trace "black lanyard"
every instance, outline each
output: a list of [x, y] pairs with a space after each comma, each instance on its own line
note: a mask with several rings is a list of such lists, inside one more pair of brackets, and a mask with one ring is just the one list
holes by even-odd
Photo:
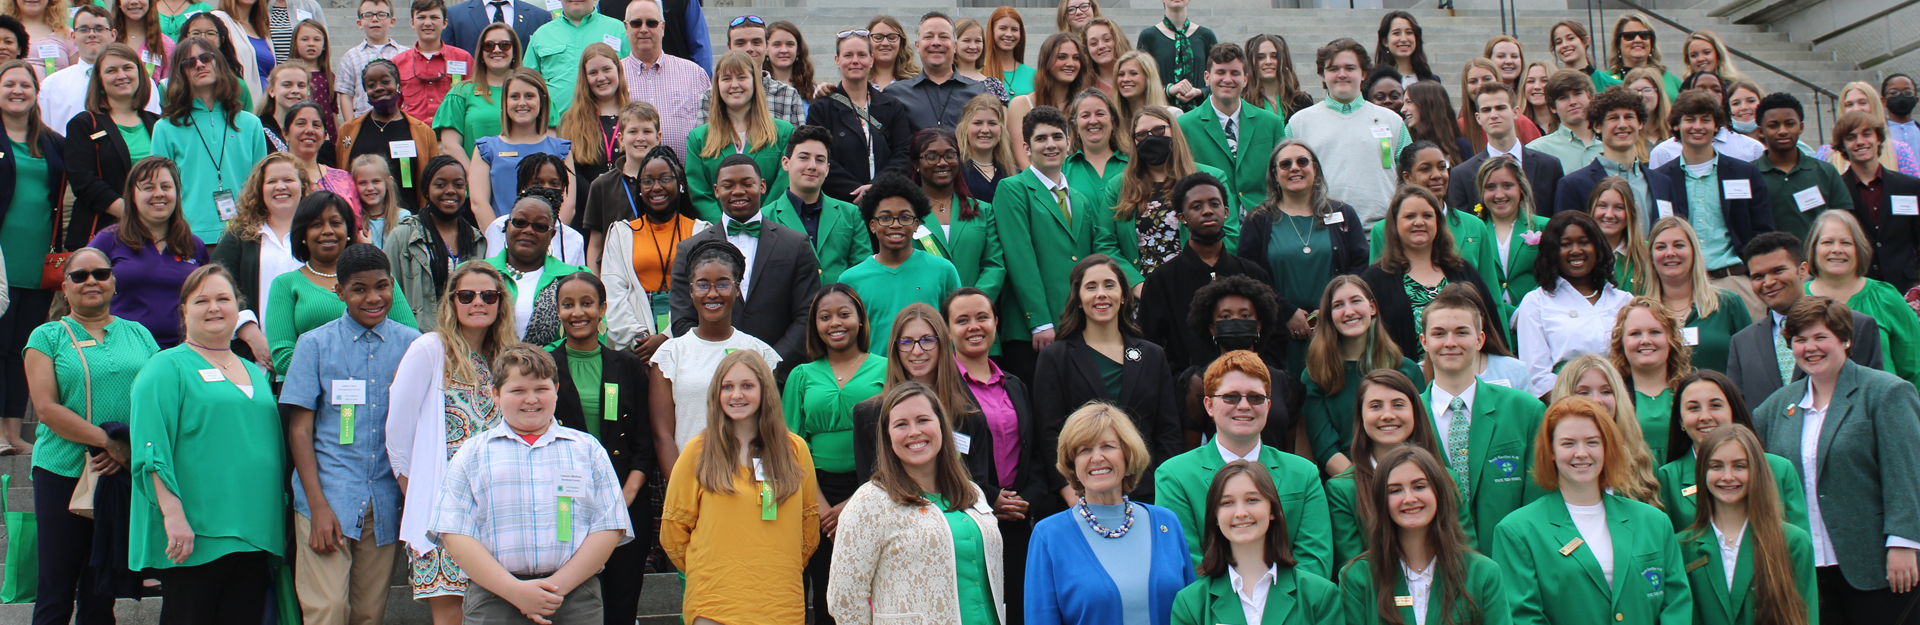
[[222, 149], [217, 157], [211, 149], [210, 144], [205, 141], [204, 133], [197, 128], [197, 120], [192, 114], [189, 117], [190, 126], [194, 127], [197, 137], [203, 145], [203, 149], [208, 153], [210, 160], [213, 161], [216, 171], [217, 184], [223, 184], [224, 181], [222, 171], [226, 138], [222, 137]]

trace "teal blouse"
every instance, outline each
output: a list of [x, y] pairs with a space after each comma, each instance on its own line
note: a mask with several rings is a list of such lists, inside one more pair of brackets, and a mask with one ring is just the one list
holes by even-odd
[[1659, 395], [1650, 397], [1641, 393], [1637, 390], [1633, 391], [1636, 416], [1654, 463], [1661, 463], [1666, 459], [1673, 394], [1672, 389], [1665, 389]]
[[1013, 71], [1003, 73], [1002, 79], [1009, 98], [1032, 93], [1034, 89], [1034, 80], [1037, 72], [1034, 67], [1023, 63], [1017, 65]]
[[42, 265], [52, 243], [53, 231], [52, 207], [45, 205], [50, 193], [47, 159], [32, 157], [26, 144], [10, 141], [12, 157], [16, 160], [12, 202], [0, 227], [0, 258], [5, 258], [7, 283], [14, 288], [38, 289], [40, 285]]
[[[42, 353], [51, 359], [62, 405], [95, 425], [107, 422], [128, 422], [132, 409], [130, 392], [136, 377], [152, 356], [159, 350], [150, 332], [140, 323], [116, 317], [103, 328], [102, 337], [96, 340], [79, 323], [66, 318], [41, 325], [31, 333], [25, 349]], [[85, 446], [58, 436], [45, 422], [38, 424], [32, 466], [69, 478], [79, 478], [85, 462]], [[81, 347], [76, 351], [73, 338], [79, 338]], [[92, 408], [88, 414], [89, 396]]]

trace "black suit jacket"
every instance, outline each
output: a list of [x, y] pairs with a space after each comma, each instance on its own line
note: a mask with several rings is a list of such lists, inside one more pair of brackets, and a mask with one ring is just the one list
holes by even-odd
[[[1198, 290], [1210, 283], [1207, 278], [1217, 279], [1237, 275], [1245, 275], [1263, 284], [1272, 284], [1264, 263], [1256, 263], [1235, 255], [1223, 253], [1214, 265], [1208, 267], [1191, 246], [1187, 246], [1174, 259], [1162, 265], [1145, 278], [1137, 314], [1145, 339], [1164, 347], [1171, 371], [1179, 373], [1191, 366], [1204, 366], [1219, 356], [1219, 350], [1210, 336], [1195, 335], [1188, 323], [1190, 310]], [[1276, 328], [1262, 328], [1270, 335], [1285, 335]]]
[[[985, 417], [977, 410], [964, 415], [962, 424], [954, 430], [958, 434], [970, 437], [969, 449], [962, 457], [972, 479], [987, 496], [990, 504], [1000, 490], [1011, 490], [1030, 503], [1045, 501], [1048, 483], [1047, 475], [1055, 473], [1050, 465], [1040, 465], [1041, 453], [1036, 449], [1038, 428], [1026, 387], [1016, 376], [1005, 374], [1002, 381], [1018, 419], [1021, 444], [1013, 484], [1005, 488], [999, 482], [993, 435]], [[869, 482], [873, 475], [882, 428], [879, 416], [881, 397], [877, 396], [856, 404], [853, 410], [853, 426], [857, 483]], [[978, 402], [970, 388], [963, 385], [972, 401]]]
[[[1176, 389], [1169, 381], [1171, 376], [1163, 349], [1141, 338], [1124, 338], [1122, 397], [1112, 398], [1093, 359], [1103, 358], [1088, 345], [1083, 334], [1057, 340], [1039, 353], [1034, 370], [1036, 395], [1033, 399], [1040, 430], [1040, 466], [1055, 466], [1060, 433], [1069, 415], [1089, 401], [1100, 400], [1114, 403], [1127, 413], [1150, 451], [1152, 461], [1131, 495], [1142, 502], [1152, 502], [1154, 468], [1180, 452], [1184, 440]], [[1056, 493], [1069, 483], [1058, 471], [1047, 472], [1049, 490]], [[1042, 510], [1056, 511], [1065, 505], [1057, 496], [1043, 498]]]
[[[469, 0], [448, 7], [446, 11], [447, 24], [442, 36], [443, 41], [470, 53], [476, 60], [481, 57], [477, 49], [480, 34], [492, 21], [484, 0]], [[511, 6], [514, 11], [513, 27], [520, 40], [521, 49], [525, 51], [530, 36], [541, 26], [552, 20], [552, 15], [540, 7], [521, 0], [513, 0]], [[476, 66], [473, 71], [484, 69]], [[625, 19], [623, 14], [617, 19]]]
[[[869, 85], [869, 115], [880, 127], [863, 129], [860, 118], [851, 107], [830, 98], [815, 99], [808, 108], [805, 124], [824, 127], [832, 133], [833, 141], [829, 155], [830, 168], [822, 189], [829, 197], [853, 203], [852, 193], [855, 188], [870, 183], [876, 174], [889, 171], [906, 175], [913, 164], [908, 152], [913, 131], [905, 106], [895, 98]], [[875, 175], [867, 173], [869, 150]]]
[[[1563, 166], [1555, 156], [1522, 147], [1521, 167], [1530, 185], [1537, 204], [1543, 203], [1542, 199], [1557, 197], [1557, 189], [1564, 175]], [[1491, 157], [1483, 150], [1450, 170], [1446, 202], [1449, 208], [1468, 209], [1481, 202], [1481, 193], [1475, 181], [1481, 165]]]
[[[750, 277], [746, 297], [732, 308], [733, 327], [759, 339], [775, 349], [783, 361], [779, 369], [779, 379], [784, 380], [786, 371], [806, 360], [804, 345], [808, 307], [814, 294], [821, 287], [819, 265], [806, 234], [764, 219], [757, 254], [748, 260]], [[680, 242], [671, 269], [670, 305], [674, 337], [690, 331], [699, 323], [691, 295], [687, 260], [694, 246], [706, 240], [726, 241], [724, 224], [716, 224]]]
[[549, 351], [557, 364], [558, 405], [555, 414], [561, 425], [586, 433], [586, 419], [600, 419], [599, 441], [608, 454], [616, 475], [623, 485], [630, 471], [639, 471], [648, 474], [649, 481], [657, 481], [657, 463], [649, 416], [647, 363], [632, 353], [608, 348], [601, 349], [602, 388], [599, 392], [603, 402], [605, 398], [604, 384], [618, 384], [617, 421], [610, 423], [604, 420], [604, 414], [584, 415], [581, 396], [572, 379], [566, 348], [562, 345]]
[[[105, 211], [114, 202], [120, 200], [132, 164], [128, 146], [110, 117], [83, 111], [68, 121], [65, 131], [69, 140], [65, 142], [65, 170], [75, 196], [69, 228], [64, 236], [64, 249], [75, 249], [86, 246], [93, 234], [119, 221]], [[142, 109], [137, 113], [147, 132], [151, 132], [160, 115]]]
[[[1405, 272], [1389, 272], [1377, 263], [1368, 267], [1360, 276], [1373, 292], [1378, 304], [1379, 323], [1408, 357], [1419, 352], [1420, 330], [1415, 324], [1411, 301], [1402, 282]], [[1469, 262], [1458, 268], [1442, 268], [1447, 283], [1469, 283], [1479, 290], [1483, 308], [1482, 316], [1490, 321], [1493, 332], [1505, 335], [1505, 318], [1486, 308], [1487, 303], [1496, 301], [1478, 271]]]
[[[221, 265], [232, 275], [238, 294], [242, 299], [240, 303], [242, 309], [252, 311], [258, 314], [261, 301], [262, 287], [259, 275], [260, 240], [244, 241], [230, 231], [224, 231], [216, 246], [210, 248], [210, 261]], [[257, 360], [246, 341], [235, 340], [232, 345], [235, 354], [250, 360]]]
[[[1757, 406], [1784, 385], [1779, 373], [1774, 341], [1779, 338], [1775, 332], [1772, 315], [1768, 314], [1735, 333], [1730, 339], [1726, 374], [1740, 390], [1748, 406]], [[1873, 318], [1856, 311], [1851, 311], [1853, 322], [1853, 337], [1849, 351], [1849, 360], [1868, 368], [1884, 370], [1884, 359], [1877, 323]], [[1797, 380], [1805, 376], [1805, 371], [1795, 364], [1791, 378]]]
[[[1544, 215], [1565, 211], [1586, 211], [1593, 189], [1608, 175], [1599, 158], [1587, 166], [1568, 174], [1560, 180], [1551, 213], [1536, 205], [1536, 212]], [[1682, 184], [1673, 182], [1664, 174], [1649, 168], [1643, 163], [1638, 166], [1647, 180], [1649, 198], [1657, 206], [1640, 207], [1648, 228], [1658, 217], [1657, 202], [1665, 200], [1675, 207], [1685, 204], [1685, 192]]]
[[[1891, 284], [1903, 294], [1920, 282], [1920, 257], [1916, 257], [1916, 244], [1920, 242], [1920, 216], [1892, 214], [1894, 196], [1920, 197], [1920, 179], [1883, 167], [1881, 171], [1882, 192], [1877, 206], [1866, 206], [1858, 178], [1851, 172], [1842, 173], [1853, 203], [1852, 212], [1873, 243], [1873, 264], [1867, 276]], [[1873, 219], [1872, 214], [1879, 215], [1878, 225]]]
[[[1759, 234], [1774, 231], [1772, 209], [1765, 181], [1761, 178], [1757, 167], [1751, 163], [1721, 154], [1717, 156], [1716, 176], [1721, 183], [1718, 193], [1720, 198], [1719, 208], [1731, 239], [1732, 250], [1736, 256], [1740, 255], [1746, 243]], [[1682, 158], [1676, 158], [1656, 170], [1678, 187], [1683, 200], [1673, 204], [1674, 215], [1687, 220], [1692, 210], [1705, 207], [1693, 207], [1686, 200], [1685, 186], [1687, 177]], [[1726, 197], [1726, 181], [1745, 180], [1750, 191], [1750, 198], [1734, 199]]]

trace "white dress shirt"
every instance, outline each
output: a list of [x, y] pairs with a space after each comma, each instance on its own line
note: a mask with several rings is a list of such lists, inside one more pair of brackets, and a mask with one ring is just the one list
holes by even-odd
[[[1725, 128], [1721, 128], [1716, 132], [1712, 144], [1719, 154], [1744, 161], [1753, 161], [1765, 154], [1765, 146], [1758, 141]], [[1674, 138], [1668, 138], [1655, 146], [1649, 151], [1648, 164], [1649, 168], [1658, 168], [1678, 158], [1684, 149]]]
[[1247, 455], [1243, 456], [1235, 454], [1221, 443], [1219, 437], [1215, 436], [1214, 441], [1216, 448], [1222, 457], [1224, 462], [1229, 463], [1238, 460], [1244, 460], [1259, 464], [1262, 445], [1255, 445], [1254, 449]]
[[305, 264], [293, 257], [291, 249], [291, 231], [284, 237], [277, 236], [268, 224], [261, 224], [258, 275], [259, 301], [254, 303], [257, 310], [257, 315], [252, 311], [241, 310], [237, 317], [236, 331], [249, 322], [258, 323], [264, 335], [269, 303], [268, 291], [274, 279], [283, 274], [299, 270]]
[[[1223, 132], [1223, 136], [1231, 137], [1230, 143], [1233, 150], [1237, 155], [1238, 137], [1245, 130], [1239, 119], [1241, 110], [1238, 106], [1235, 111], [1230, 114], [1220, 110], [1217, 106], [1211, 103], [1211, 98], [1208, 106], [1213, 106]], [[1225, 133], [1230, 122], [1233, 129], [1232, 133]]]
[[[1810, 382], [1807, 393], [1798, 405], [1804, 414], [1800, 443], [1800, 464], [1809, 522], [1812, 532], [1815, 566], [1839, 565], [1829, 530], [1823, 519], [1818, 493], [1820, 464], [1818, 455], [1819, 441], [1830, 404], [1814, 408], [1813, 388]], [[1887, 547], [1900, 547], [1920, 549], [1920, 542], [1899, 536], [1887, 535], [1884, 542]]]
[[1458, 396], [1451, 394], [1435, 384], [1430, 386], [1432, 401], [1430, 405], [1430, 413], [1433, 417], [1439, 444], [1445, 454], [1454, 451], [1446, 446], [1451, 422], [1449, 407], [1455, 397], [1459, 397], [1464, 402], [1468, 414], [1471, 415], [1475, 398], [1477, 384], [1470, 385]]
[[1744, 539], [1744, 535], [1747, 523], [1743, 522], [1739, 531], [1731, 536], [1724, 534], [1717, 524], [1709, 523], [1713, 530], [1716, 540], [1716, 545], [1722, 558], [1723, 572], [1728, 589], [1732, 590], [1741, 545]]
[[1434, 557], [1423, 569], [1416, 571], [1407, 566], [1404, 560], [1400, 563], [1412, 603], [1411, 607], [1415, 617], [1415, 625], [1425, 625], [1427, 621], [1427, 608], [1431, 595], [1435, 570], [1438, 557]]
[[1244, 616], [1248, 623], [1263, 623], [1264, 609], [1269, 592], [1277, 577], [1277, 565], [1270, 565], [1268, 569], [1256, 583], [1249, 587], [1244, 583], [1244, 579], [1235, 567], [1228, 566], [1229, 576], [1231, 587], [1239, 597]]
[[[70, 120], [85, 110], [86, 93], [89, 86], [93, 65], [83, 62], [76, 56], [73, 64], [49, 75], [41, 82], [38, 99], [43, 123], [55, 132], [64, 133]], [[157, 114], [161, 113], [160, 95], [163, 89], [155, 84], [150, 87], [150, 96], [144, 110]]]
[[1489, 141], [1487, 148], [1487, 153], [1489, 158], [1503, 155], [1512, 157], [1518, 163], [1524, 165], [1523, 157], [1524, 145], [1516, 136], [1513, 144], [1509, 151], [1503, 152], [1498, 149]]
[[[736, 286], [736, 299], [744, 302], [748, 289], [748, 285], [751, 278], [759, 243], [759, 237], [743, 234], [726, 236], [726, 240], [740, 250], [746, 262], [742, 272], [742, 278]], [[757, 213], [745, 222], [737, 222], [745, 224], [763, 221], [761, 214]], [[723, 223], [717, 226], [725, 229], [727, 223], [737, 223], [734, 219], [729, 216], [723, 216]], [[765, 224], [762, 224], [762, 237], [765, 233]]]
[[1527, 364], [1530, 377], [1523, 389], [1533, 396], [1544, 396], [1551, 392], [1556, 376], [1553, 370], [1555, 365], [1583, 354], [1608, 354], [1615, 313], [1632, 299], [1632, 295], [1607, 284], [1602, 286], [1599, 298], [1591, 303], [1563, 278], [1559, 278], [1552, 293], [1542, 288], [1526, 294], [1514, 315], [1513, 325], [1516, 331], [1519, 358]]

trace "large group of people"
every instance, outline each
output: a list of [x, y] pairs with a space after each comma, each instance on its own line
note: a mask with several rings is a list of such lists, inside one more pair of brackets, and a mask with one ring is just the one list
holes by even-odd
[[0, 8], [0, 258], [3, 262], [0, 455], [31, 455], [38, 538], [9, 545], [38, 554], [34, 623], [111, 623], [114, 598], [160, 595], [163, 623], [381, 623], [396, 563], [436, 623], [634, 623], [646, 573], [678, 572], [686, 623], [1218, 624], [1917, 624], [1920, 578], [1920, 178], [1913, 78], [1847, 84], [1829, 146], [1803, 143], [1804, 104], [1747, 80], [1712, 32], [1692, 32], [1669, 67], [1645, 17], [1620, 16], [1601, 60], [1584, 23], [1558, 22], [1540, 42], [1495, 35], [1449, 87], [1412, 13], [1387, 12], [1373, 46], [1341, 37], [1308, 50], [1326, 98], [1306, 95], [1283, 37], [1224, 43], [1178, 0], [1133, 38], [1093, 0], [1060, 0], [1054, 32], [1029, 57], [1022, 13], [1003, 6], [984, 19], [874, 17], [825, 41], [839, 78], [819, 81], [801, 27], [742, 14], [712, 44], [699, 1], [411, 1], [412, 47], [396, 43], [394, 0], [357, 0], [362, 43], [334, 54], [325, 15], [313, 0], [119, 1], [110, 7], [24, 0]]

